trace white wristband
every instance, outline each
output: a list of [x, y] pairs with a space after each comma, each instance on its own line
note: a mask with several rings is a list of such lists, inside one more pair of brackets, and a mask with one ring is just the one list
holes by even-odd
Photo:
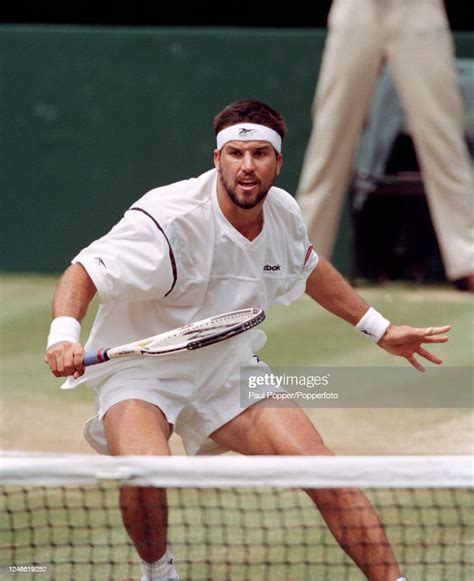
[[371, 307], [368, 310], [360, 320], [355, 327], [355, 329], [368, 338], [371, 342], [377, 343], [382, 337], [390, 324], [390, 322], [386, 319], [377, 311]]
[[47, 350], [52, 345], [59, 342], [66, 341], [76, 343], [80, 341], [81, 324], [73, 317], [65, 316], [61, 316], [54, 319], [51, 324], [47, 342]]

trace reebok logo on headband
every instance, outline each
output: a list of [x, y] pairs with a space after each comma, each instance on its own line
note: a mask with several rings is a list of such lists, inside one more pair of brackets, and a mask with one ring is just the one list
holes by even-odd
[[245, 123], [240, 123], [223, 129], [216, 135], [217, 144], [217, 148], [219, 151], [223, 148], [225, 144], [231, 141], [268, 141], [279, 154], [281, 151], [282, 140], [280, 135], [274, 130], [269, 127], [259, 124]]

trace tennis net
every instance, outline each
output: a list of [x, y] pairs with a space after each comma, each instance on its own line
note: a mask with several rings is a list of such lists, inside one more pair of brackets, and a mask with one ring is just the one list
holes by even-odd
[[[166, 457], [36, 456], [3, 455], [1, 459], [0, 579], [140, 579], [140, 570], [136, 553], [123, 526], [118, 497], [120, 485], [167, 488], [168, 516], [168, 541], [181, 580], [325, 580], [356, 580], [365, 578], [333, 538], [320, 513], [303, 489], [333, 490], [361, 488], [376, 510], [403, 573], [408, 580], [474, 579], [472, 468], [472, 458], [463, 456], [345, 457]], [[346, 538], [367, 544], [363, 533], [350, 535]]]

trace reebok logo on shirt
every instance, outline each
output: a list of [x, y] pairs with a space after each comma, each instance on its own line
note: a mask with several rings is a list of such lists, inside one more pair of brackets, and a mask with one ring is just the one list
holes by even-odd
[[281, 269], [281, 265], [277, 264], [278, 265], [272, 265], [266, 264], [263, 268], [264, 271], [280, 271]]

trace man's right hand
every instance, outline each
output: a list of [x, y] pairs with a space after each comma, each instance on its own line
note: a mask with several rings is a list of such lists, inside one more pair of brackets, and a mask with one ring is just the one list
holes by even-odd
[[44, 355], [44, 360], [49, 366], [51, 371], [55, 377], [66, 377], [71, 376], [75, 379], [83, 375], [85, 370], [83, 364], [84, 350], [81, 344], [64, 341], [51, 345]]

